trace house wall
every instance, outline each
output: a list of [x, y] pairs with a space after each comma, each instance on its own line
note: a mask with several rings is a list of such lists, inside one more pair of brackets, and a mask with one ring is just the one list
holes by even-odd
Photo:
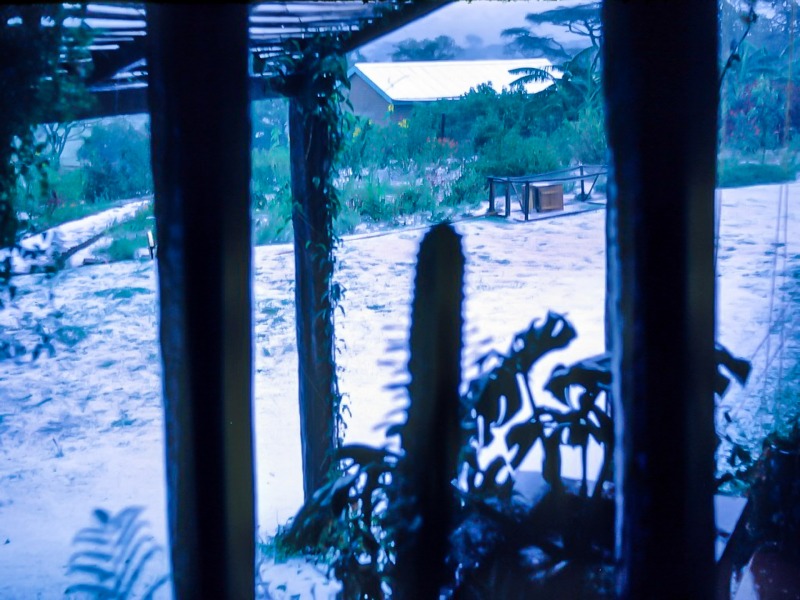
[[350, 86], [349, 98], [353, 108], [354, 114], [371, 119], [379, 123], [396, 122], [409, 117], [413, 109], [413, 105], [407, 105], [395, 106], [393, 112], [389, 113], [389, 103], [365, 81], [359, 74], [355, 73], [350, 79]]

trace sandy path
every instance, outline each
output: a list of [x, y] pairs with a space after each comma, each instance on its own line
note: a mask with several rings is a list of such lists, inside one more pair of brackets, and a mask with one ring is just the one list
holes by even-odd
[[[0, 326], [6, 334], [30, 325], [35, 317], [59, 309], [64, 317], [49, 317], [54, 325], [71, 327], [73, 346], [58, 342], [56, 358], [0, 362], [0, 599], [59, 598], [70, 580], [64, 575], [74, 533], [89, 522], [91, 509], [102, 507], [116, 511], [128, 505], [144, 505], [156, 538], [166, 543], [163, 448], [154, 264], [148, 261], [93, 266], [61, 272], [51, 283], [54, 300], [51, 306], [39, 275], [17, 280], [22, 294], [13, 308], [0, 312]], [[539, 374], [548, 374], [554, 362], [567, 362], [603, 351], [604, 210], [539, 222], [517, 223], [481, 219], [458, 224], [467, 255], [466, 368], [480, 351], [491, 346], [506, 349], [512, 335], [551, 309], [567, 314], [580, 336], [566, 351], [542, 363]], [[349, 395], [348, 441], [382, 442], [385, 414], [403, 403], [384, 389], [386, 384], [404, 380], [405, 351], [386, 352], [406, 339], [415, 255], [422, 232], [408, 231], [364, 239], [346, 239], [339, 253], [340, 279], [346, 288], [345, 315], [337, 320], [341, 349], [341, 389]], [[301, 501], [299, 429], [293, 299], [293, 259], [288, 245], [255, 249], [255, 402], [259, 521], [262, 537], [293, 514]], [[724, 191], [720, 251], [720, 336], [739, 355], [750, 356], [767, 331], [778, 185]], [[791, 185], [788, 254], [794, 261], [800, 254], [800, 184]], [[37, 341], [29, 334], [20, 334], [31, 347]]]

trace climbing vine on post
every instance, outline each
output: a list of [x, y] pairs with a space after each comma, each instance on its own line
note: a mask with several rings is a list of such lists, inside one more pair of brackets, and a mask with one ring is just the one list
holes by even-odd
[[334, 280], [335, 260], [334, 249], [339, 241], [332, 226], [339, 210], [339, 200], [333, 182], [335, 157], [342, 144], [342, 117], [343, 92], [347, 87], [346, 66], [336, 39], [321, 38], [295, 42], [287, 55], [282, 73], [277, 80], [278, 91], [289, 98], [289, 116], [292, 207], [296, 275], [295, 292], [300, 414], [304, 494], [307, 499], [325, 482], [332, 463], [332, 453], [341, 441], [344, 427], [341, 412], [342, 397], [338, 385], [334, 328], [335, 313], [345, 290]]

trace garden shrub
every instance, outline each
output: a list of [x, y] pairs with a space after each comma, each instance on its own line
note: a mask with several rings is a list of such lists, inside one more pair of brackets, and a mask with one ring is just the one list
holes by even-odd
[[61, 204], [77, 203], [83, 201], [84, 174], [81, 169], [66, 169], [62, 168], [55, 172], [50, 179], [52, 188], [55, 192], [58, 199]]
[[292, 199], [289, 185], [285, 184], [278, 192], [269, 196], [265, 196], [261, 205], [253, 214], [253, 245], [261, 245], [273, 243], [284, 243], [292, 240], [293, 232], [291, 221], [292, 209]]
[[467, 163], [462, 166], [460, 175], [451, 185], [449, 191], [444, 198], [444, 203], [449, 206], [470, 205], [474, 205], [479, 203], [487, 197], [487, 179], [479, 174], [473, 164]]
[[103, 252], [111, 262], [133, 260], [136, 256], [136, 251], [146, 246], [146, 240], [143, 247], [141, 240], [125, 236], [113, 239], [110, 245]]
[[280, 191], [282, 187], [289, 184], [291, 177], [289, 151], [289, 147], [275, 142], [269, 149], [256, 149], [252, 151], [251, 191], [253, 206], [257, 208], [263, 207], [266, 200]]
[[347, 235], [348, 234], [353, 233], [361, 222], [360, 216], [356, 210], [346, 205], [342, 205], [336, 218], [334, 221], [334, 230], [337, 236]]
[[106, 231], [113, 241], [103, 253], [112, 261], [133, 260], [138, 250], [146, 249], [148, 245], [147, 233], [152, 232], [155, 236], [155, 225], [153, 203], [148, 203], [137, 211], [131, 218], [120, 223], [116, 223]]
[[387, 192], [386, 186], [379, 181], [376, 177], [369, 177], [363, 184], [353, 185], [346, 190], [344, 196], [345, 203], [352, 207], [358, 214], [375, 222], [379, 222], [391, 218], [392, 214], [392, 208], [387, 202], [386, 198]]
[[150, 158], [149, 132], [139, 130], [123, 119], [117, 119], [107, 124], [97, 124], [92, 127], [91, 133], [78, 152], [78, 157], [82, 162], [84, 177], [84, 192], [86, 199], [93, 202], [99, 200], [117, 200], [144, 195], [152, 192], [153, 188]]
[[87, 204], [83, 198], [84, 175], [81, 169], [66, 169], [54, 170], [49, 165], [44, 165], [35, 172], [30, 171], [18, 180], [14, 204], [21, 220], [20, 231], [38, 232], [71, 220], [77, 219], [98, 212], [102, 207], [96, 203]]
[[785, 108], [786, 101], [784, 89], [763, 75], [744, 88], [743, 92], [732, 104], [725, 121], [724, 137], [728, 144], [741, 151], [753, 153], [761, 151], [763, 159], [767, 150], [774, 150], [784, 142]]
[[395, 199], [395, 211], [397, 215], [410, 215], [422, 212], [429, 212], [435, 209], [436, 205], [436, 201], [429, 187], [412, 185], [402, 190]]
[[[588, 105], [579, 112], [578, 118], [574, 121], [565, 121], [559, 131], [561, 135], [561, 143], [564, 151], [568, 152], [565, 162], [576, 162], [584, 164], [605, 164], [607, 160], [607, 153], [608, 149], [605, 131], [605, 122], [602, 108], [592, 105]], [[554, 142], [558, 145], [558, 137]]]
[[559, 149], [547, 137], [523, 137], [518, 130], [513, 129], [503, 135], [489, 141], [484, 147], [475, 164], [477, 170], [481, 175], [518, 176], [540, 173], [556, 170], [564, 165], [564, 161], [558, 156]]

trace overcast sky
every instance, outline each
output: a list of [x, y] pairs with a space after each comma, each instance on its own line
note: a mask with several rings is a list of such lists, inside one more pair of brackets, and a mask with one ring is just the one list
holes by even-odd
[[[462, 0], [448, 5], [427, 16], [375, 41], [361, 48], [362, 54], [370, 60], [386, 60], [396, 43], [409, 38], [417, 39], [434, 38], [440, 35], [451, 36], [459, 46], [466, 47], [471, 46], [469, 36], [477, 36], [483, 45], [504, 44], [510, 40], [501, 38], [501, 31], [508, 28], [529, 25], [524, 16], [530, 13], [542, 12], [561, 6], [572, 6], [591, 3], [591, 0], [476, 0], [468, 2]], [[585, 39], [569, 33], [564, 27], [540, 26], [533, 32], [541, 35], [553, 37], [565, 46], [572, 46], [576, 44], [585, 44]], [[476, 39], [471, 38], [474, 45]]]

